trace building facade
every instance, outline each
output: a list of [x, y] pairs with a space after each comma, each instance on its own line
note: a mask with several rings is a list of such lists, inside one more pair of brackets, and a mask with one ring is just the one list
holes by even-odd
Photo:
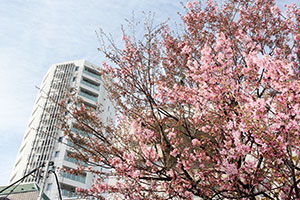
[[[69, 88], [74, 88], [77, 96], [81, 98], [86, 105], [94, 107], [101, 104], [104, 112], [99, 116], [103, 121], [107, 121], [113, 114], [113, 110], [110, 102], [107, 97], [105, 89], [102, 84], [100, 75], [97, 66], [84, 60], [66, 62], [52, 65], [43, 80], [25, 133], [23, 139], [9, 182], [12, 183], [21, 178], [32, 170], [46, 163], [46, 167], [42, 168], [47, 172], [50, 170], [56, 170], [59, 184], [61, 188], [61, 192], [64, 199], [76, 196], [74, 188], [78, 187], [87, 189], [91, 186], [94, 180], [94, 175], [89, 173], [76, 175], [66, 173], [58, 172], [57, 168], [63, 168], [76, 169], [79, 163], [67, 155], [71, 152], [70, 146], [66, 145], [68, 141], [64, 134], [59, 128], [59, 123], [57, 116], [60, 110], [59, 103], [64, 98]], [[50, 173], [42, 178], [38, 175], [28, 177], [22, 182], [37, 182], [41, 188], [50, 199], [59, 199], [57, 186], [54, 174]], [[52, 167], [47, 165], [51, 162], [55, 163]]]

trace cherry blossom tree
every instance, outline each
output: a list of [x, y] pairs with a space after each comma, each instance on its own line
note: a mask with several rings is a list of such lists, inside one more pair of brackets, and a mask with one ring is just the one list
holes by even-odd
[[98, 116], [101, 108], [88, 108], [82, 102], [80, 107], [74, 106], [70, 115], [75, 121], [73, 126], [89, 134], [85, 136], [72, 132], [68, 124], [63, 124], [64, 133], [72, 140], [76, 159], [82, 160], [101, 169], [91, 167], [78, 169], [91, 171], [99, 176], [90, 190], [77, 190], [83, 194], [100, 198], [108, 197], [124, 199], [232, 199], [300, 199], [300, 134], [299, 130], [300, 110], [300, 59], [300, 10], [294, 5], [286, 7], [284, 12], [277, 7], [274, 0], [228, 0], [221, 5], [209, 0], [205, 2], [188, 2], [185, 7], [186, 13], [182, 15], [183, 31], [179, 33], [172, 32], [166, 23], [155, 26], [150, 23], [145, 23], [145, 33], [141, 39], [137, 39], [133, 32], [123, 32], [124, 49], [120, 49], [103, 33], [99, 33], [99, 39], [110, 43], [101, 46], [100, 51], [105, 54], [109, 62], [104, 62], [101, 75], [117, 114], [107, 123], [102, 122]]

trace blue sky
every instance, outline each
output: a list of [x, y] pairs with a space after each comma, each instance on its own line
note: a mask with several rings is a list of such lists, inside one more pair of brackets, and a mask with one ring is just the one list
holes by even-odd
[[95, 33], [101, 27], [108, 33], [112, 33], [116, 40], [121, 40], [121, 36], [120, 25], [125, 23], [125, 18], [131, 18], [133, 9], [137, 17], [142, 16], [142, 11], [152, 11], [156, 13], [156, 17], [158, 21], [165, 20], [169, 17], [179, 19], [177, 11], [181, 10], [181, 6], [180, 1], [168, 0], [156, 0], [152, 1], [142, 0], [111, 0], [109, 1], [99, 0], [0, 0], [0, 59], [1, 63], [0, 68], [0, 158], [0, 185], [6, 185], [26, 128], [37, 93], [35, 86], [39, 86], [41, 81], [51, 64], [70, 60], [85, 59], [93, 63], [100, 65], [104, 59], [97, 50], [99, 43]]
[[[117, 41], [121, 39], [120, 25], [125, 23], [124, 19], [132, 17], [132, 11], [135, 11], [136, 18], [142, 17], [142, 11], [151, 11], [156, 13], [156, 20], [159, 22], [171, 18], [170, 23], [173, 23], [174, 19], [179, 20], [178, 11], [182, 11], [181, 0], [108, 0], [110, 1], [99, 0], [0, 0], [0, 95], [0, 185], [6, 185], [25, 131], [37, 93], [35, 86], [39, 86], [41, 81], [51, 64], [66, 61], [81, 59], [86, 59], [91, 62], [100, 65], [104, 59], [97, 50], [99, 44], [95, 32], [101, 27], [106, 33], [111, 33]], [[297, 2], [297, 0], [278, 1], [280, 8], [285, 3]]]

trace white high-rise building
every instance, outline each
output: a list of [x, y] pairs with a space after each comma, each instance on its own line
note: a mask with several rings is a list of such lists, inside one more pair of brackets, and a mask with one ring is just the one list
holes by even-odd
[[[100, 116], [105, 122], [112, 114], [113, 110], [104, 88], [101, 82], [98, 67], [84, 60], [66, 62], [52, 65], [43, 80], [23, 139], [9, 182], [12, 183], [21, 178], [32, 170], [40, 166], [44, 163], [48, 164], [51, 160], [55, 164], [47, 169], [43, 169], [47, 171], [53, 168], [63, 168], [76, 169], [79, 162], [67, 156], [70, 152], [70, 147], [66, 144], [68, 141], [63, 132], [59, 130], [58, 121], [56, 116], [59, 111], [59, 107], [58, 103], [64, 98], [68, 88], [75, 88], [77, 97], [81, 97], [86, 105], [94, 107], [100, 103], [104, 112]], [[61, 188], [61, 192], [64, 199], [75, 196], [75, 188], [78, 187], [87, 189], [91, 186], [95, 178], [93, 174], [85, 173], [78, 175], [73, 175], [66, 173], [57, 173], [59, 183]], [[42, 178], [38, 176], [29, 176], [22, 182], [37, 182], [51, 200], [59, 199], [57, 186], [54, 174], [50, 173]]]

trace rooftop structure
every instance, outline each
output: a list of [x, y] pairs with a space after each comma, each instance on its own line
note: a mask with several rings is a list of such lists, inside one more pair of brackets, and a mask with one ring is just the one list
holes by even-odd
[[[37, 200], [40, 193], [40, 189], [37, 184], [33, 183], [25, 183], [27, 184], [22, 184], [11, 187], [7, 189], [0, 193], [0, 200]], [[50, 200], [43, 192], [41, 198], [43, 200]], [[1, 186], [3, 187], [0, 187], [0, 191], [5, 188], [5, 186]]]

